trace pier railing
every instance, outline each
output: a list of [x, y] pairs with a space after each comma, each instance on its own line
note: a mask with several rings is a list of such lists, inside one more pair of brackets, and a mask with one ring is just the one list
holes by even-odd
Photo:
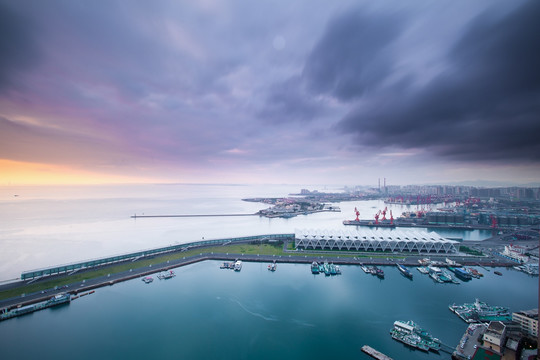
[[21, 274], [21, 280], [29, 280], [58, 274], [74, 272], [80, 270], [98, 267], [99, 266], [126, 261], [134, 261], [145, 257], [180, 251], [185, 251], [192, 248], [219, 245], [257, 241], [294, 239], [295, 234], [268, 234], [266, 235], [259, 235], [240, 237], [217, 239], [205, 240], [180, 244], [151, 249], [144, 250], [131, 253], [96, 259], [87, 260], [82, 262], [61, 265], [34, 270], [26, 271]]

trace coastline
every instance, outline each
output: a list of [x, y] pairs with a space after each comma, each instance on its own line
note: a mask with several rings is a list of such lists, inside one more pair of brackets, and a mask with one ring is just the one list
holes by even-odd
[[[405, 266], [418, 266], [418, 259], [427, 256], [436, 258], [455, 257], [445, 254], [375, 253], [350, 254], [306, 253], [286, 250], [287, 243], [283, 243], [284, 255], [248, 254], [242, 253], [202, 252], [210, 248], [206, 246], [194, 250], [200, 253], [145, 266], [135, 266], [126, 271], [116, 272], [112, 271], [103, 276], [90, 277], [79, 281], [70, 282], [60, 287], [56, 286], [32, 293], [15, 296], [0, 300], [0, 309], [12, 309], [19, 306], [23, 306], [47, 300], [56, 294], [67, 293], [74, 295], [87, 291], [121, 282], [143, 277], [160, 272], [208, 260], [223, 261], [233, 261], [237, 259], [248, 262], [267, 262], [309, 264], [323, 259], [338, 265], [354, 265], [359, 266], [363, 264], [385, 266], [394, 266], [398, 263]], [[494, 267], [513, 267], [514, 263], [500, 259], [473, 256], [465, 257], [460, 255], [460, 263], [469, 266]], [[70, 278], [70, 274], [61, 274], [30, 281], [34, 284], [38, 284], [42, 281], [47, 283], [65, 281]], [[19, 281], [13, 283], [0, 285], [0, 293], [4, 291], [22, 289], [29, 286], [29, 282]], [[99, 268], [103, 271], [118, 264], [105, 266]], [[93, 269], [89, 269], [79, 274], [91, 273]], [[242, 245], [250, 245], [248, 242]]]

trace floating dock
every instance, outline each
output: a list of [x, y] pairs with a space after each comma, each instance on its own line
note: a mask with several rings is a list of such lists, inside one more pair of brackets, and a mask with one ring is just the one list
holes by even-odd
[[393, 359], [384, 354], [383, 354], [380, 352], [367, 345], [364, 345], [361, 349], [363, 352], [378, 360], [393, 360]]

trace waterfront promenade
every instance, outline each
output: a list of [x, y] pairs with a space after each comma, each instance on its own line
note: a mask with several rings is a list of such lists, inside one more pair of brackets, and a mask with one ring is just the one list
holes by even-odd
[[[89, 290], [104, 286], [109, 286], [119, 282], [146, 276], [163, 271], [207, 260], [232, 261], [238, 259], [243, 261], [254, 262], [302, 263], [310, 264], [314, 261], [326, 261], [341, 265], [386, 265], [393, 266], [397, 263], [407, 266], [419, 266], [418, 260], [428, 256], [435, 260], [443, 261], [448, 256], [464, 265], [473, 266], [477, 265], [484, 266], [513, 266], [514, 264], [502, 258], [494, 257], [479, 257], [475, 256], [439, 254], [391, 253], [373, 253], [351, 254], [323, 251], [306, 253], [294, 250], [287, 250], [287, 240], [283, 243], [284, 255], [241, 254], [235, 253], [218, 253], [205, 251], [209, 245], [202, 241], [205, 245], [196, 248], [197, 254], [138, 268], [135, 262], [132, 269], [120, 272], [112, 272], [106, 275], [75, 282], [59, 287], [2, 300], [0, 300], [0, 309], [29, 304], [46, 300], [58, 293], [68, 292], [74, 295]], [[0, 291], [22, 288], [31, 282], [36, 283], [42, 281], [69, 278], [71, 273], [63, 273], [39, 278], [28, 281], [18, 281], [0, 286]], [[119, 263], [98, 266], [99, 269], [106, 269]], [[78, 271], [79, 274], [96, 269], [97, 268], [89, 268]], [[245, 240], [244, 243], [248, 243], [253, 240]], [[129, 259], [122, 263], [131, 263]], [[178, 253], [183, 252], [179, 248]]]

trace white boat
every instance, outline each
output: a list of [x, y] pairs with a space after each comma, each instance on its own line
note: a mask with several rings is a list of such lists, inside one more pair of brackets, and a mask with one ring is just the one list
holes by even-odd
[[170, 271], [167, 271], [160, 273], [157, 277], [161, 280], [165, 279], [169, 279], [175, 276], [175, 274], [173, 270], [168, 270]]
[[453, 266], [459, 267], [462, 265], [460, 264], [455, 261], [448, 258], [445, 259], [445, 260], [448, 265]]
[[234, 265], [234, 271], [240, 271], [242, 268], [242, 262], [239, 260], [237, 260]]

